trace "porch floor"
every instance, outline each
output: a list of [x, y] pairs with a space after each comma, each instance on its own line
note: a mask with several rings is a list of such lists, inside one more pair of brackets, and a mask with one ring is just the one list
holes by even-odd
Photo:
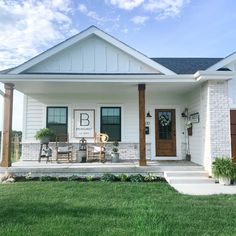
[[47, 163], [44, 161], [40, 162], [34, 161], [20, 161], [12, 164], [12, 166], [8, 168], [0, 168], [0, 172], [8, 171], [18, 176], [23, 176], [31, 172], [32, 176], [69, 176], [73, 175], [82, 176], [100, 176], [106, 173], [120, 174], [122, 173], [133, 174], [137, 174], [139, 173], [144, 175], [150, 173], [154, 174], [161, 177], [164, 177], [164, 171], [202, 171], [203, 167], [194, 163], [186, 161], [147, 161], [147, 166], [139, 166], [139, 160], [127, 160], [125, 161], [121, 161], [118, 163], [105, 162], [105, 163], [96, 162], [88, 163], [68, 163], [64, 162], [58, 163]]

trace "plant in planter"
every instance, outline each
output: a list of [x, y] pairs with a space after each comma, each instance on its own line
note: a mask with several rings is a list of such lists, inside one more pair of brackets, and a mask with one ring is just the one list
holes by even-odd
[[112, 145], [113, 145], [111, 155], [112, 162], [115, 163], [119, 162], [119, 147], [118, 149], [119, 145], [119, 142], [118, 141], [114, 141]]
[[35, 138], [38, 140], [40, 140], [40, 142], [46, 144], [50, 142], [51, 140], [55, 139], [55, 134], [51, 129], [47, 128], [43, 128], [39, 130], [38, 130], [35, 135]]
[[214, 177], [218, 178], [220, 184], [229, 185], [230, 185], [231, 179], [234, 179], [236, 176], [236, 167], [233, 161], [230, 157], [217, 157], [213, 163], [213, 173]]

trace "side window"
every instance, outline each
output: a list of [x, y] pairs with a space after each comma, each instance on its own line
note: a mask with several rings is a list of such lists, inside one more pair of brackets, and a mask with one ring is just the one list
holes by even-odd
[[65, 135], [67, 135], [68, 119], [68, 108], [66, 107], [47, 107], [47, 122], [46, 127], [51, 129], [55, 132], [56, 136]]
[[109, 135], [109, 141], [121, 141], [121, 107], [101, 107], [101, 132]]

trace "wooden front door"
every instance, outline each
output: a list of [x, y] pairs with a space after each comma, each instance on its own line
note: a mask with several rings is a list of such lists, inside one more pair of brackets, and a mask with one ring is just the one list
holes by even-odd
[[156, 130], [155, 134], [156, 138], [156, 156], [176, 156], [176, 124], [175, 109], [156, 109], [155, 112], [155, 124]]
[[232, 156], [235, 163], [236, 163], [236, 110], [232, 110], [230, 111], [230, 115], [231, 131], [231, 144]]

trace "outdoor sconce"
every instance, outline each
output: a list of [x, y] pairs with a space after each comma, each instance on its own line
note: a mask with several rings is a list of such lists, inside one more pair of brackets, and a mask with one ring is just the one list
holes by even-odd
[[146, 115], [147, 118], [151, 118], [152, 117], [150, 113], [150, 111], [148, 111]]
[[186, 109], [181, 113], [181, 115], [183, 118], [187, 118], [188, 116], [188, 108], [184, 108]]

